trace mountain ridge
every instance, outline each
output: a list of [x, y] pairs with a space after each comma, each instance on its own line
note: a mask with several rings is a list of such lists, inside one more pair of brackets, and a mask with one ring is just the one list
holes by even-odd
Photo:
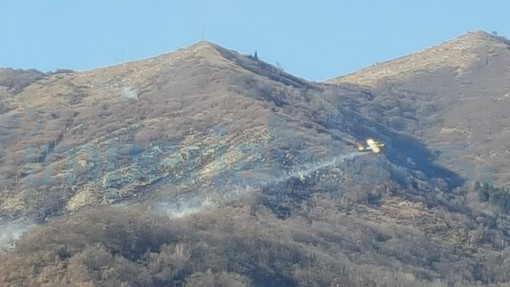
[[[495, 182], [503, 186], [510, 184], [510, 174], [505, 172], [506, 160], [509, 156], [505, 139], [509, 136], [506, 111], [510, 106], [508, 95], [510, 74], [506, 68], [510, 63], [510, 42], [504, 38], [478, 31], [468, 33], [423, 51], [368, 67], [351, 74], [333, 79], [329, 82], [360, 84], [370, 86], [372, 91], [379, 95], [373, 102], [365, 102], [364, 114], [370, 114], [378, 120], [386, 125], [416, 136], [428, 146], [445, 155], [458, 154], [448, 159], [444, 158], [439, 161], [450, 167], [456, 165], [464, 170], [474, 168], [469, 172], [471, 177]], [[403, 119], [395, 116], [406, 115]], [[488, 135], [489, 131], [498, 131]], [[478, 155], [473, 157], [469, 153]]]
[[[491, 283], [507, 284], [510, 200], [497, 188], [473, 183], [488, 178], [501, 187], [510, 177], [502, 165], [510, 156], [504, 151], [507, 74], [501, 73], [506, 51], [497, 47], [488, 66], [480, 56], [460, 74], [456, 63], [421, 73], [402, 68], [403, 74], [389, 74], [370, 85], [360, 85], [353, 80], [321, 84], [296, 77], [259, 59], [207, 42], [202, 42], [153, 58], [81, 72], [40, 73], [10, 70], [0, 74], [0, 144], [0, 187], [0, 242], [7, 236], [1, 232], [29, 229], [7, 252], [0, 251], [0, 282], [7, 286], [92, 284], [146, 286], [191, 285], [205, 282], [214, 286], [290, 286], [313, 285], [386, 286], [399, 282], [408, 286], [498, 286]], [[370, 137], [386, 144], [381, 154], [358, 152], [355, 143]], [[490, 175], [476, 175], [476, 169], [491, 166], [499, 168]], [[456, 43], [474, 38], [486, 43], [485, 34], [470, 34]], [[476, 48], [474, 55], [486, 55], [489, 50]], [[365, 74], [376, 75], [378, 71], [362, 70]]]
[[[387, 77], [396, 77], [401, 74], [423, 70], [440, 68], [444, 66], [456, 67], [458, 73], [463, 73], [464, 69], [469, 69], [469, 64], [473, 61], [477, 60], [476, 52], [481, 52], [492, 53], [491, 49], [500, 48], [508, 49], [510, 46], [510, 41], [502, 37], [490, 34], [481, 30], [469, 32], [434, 46], [403, 56], [392, 59], [366, 67], [352, 73], [327, 80], [327, 83], [352, 82], [364, 85], [375, 85], [374, 81], [377, 79], [381, 80]], [[375, 74], [366, 74], [374, 70]], [[490, 60], [487, 57], [486, 61]]]

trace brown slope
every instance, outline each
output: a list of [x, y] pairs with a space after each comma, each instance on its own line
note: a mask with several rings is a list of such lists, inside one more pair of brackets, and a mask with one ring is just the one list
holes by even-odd
[[[0, 202], [0, 212], [16, 217], [35, 212], [38, 218], [59, 210], [73, 210], [91, 204], [116, 201], [142, 194], [144, 190], [156, 190], [155, 183], [164, 190], [166, 186], [178, 186], [176, 190], [189, 188], [189, 181], [204, 185], [233, 166], [242, 169], [240, 162], [256, 163], [267, 168], [279, 163], [282, 152], [270, 153], [276, 147], [308, 145], [307, 153], [323, 156], [331, 145], [325, 143], [330, 137], [315, 124], [305, 122], [310, 112], [305, 109], [318, 86], [288, 74], [265, 63], [207, 42], [201, 42], [188, 48], [150, 59], [78, 73], [61, 73], [48, 75], [21, 88], [16, 95], [7, 92], [2, 95], [2, 102], [10, 108], [0, 116], [2, 142], [0, 183], [5, 187]], [[264, 162], [269, 154], [274, 157], [266, 167]], [[254, 154], [245, 150], [247, 146], [258, 151]]]
[[[377, 286], [400, 280], [408, 285], [438, 286], [439, 282], [428, 282], [439, 278], [452, 281], [508, 282], [503, 271], [509, 265], [501, 255], [508, 240], [508, 220], [473, 211], [457, 202], [466, 201], [465, 194], [448, 193], [428, 186], [427, 181], [447, 170], [435, 167], [428, 158], [420, 178], [414, 177], [408, 189], [393, 183], [395, 174], [406, 177], [407, 173], [392, 156], [401, 152], [406, 160], [416, 160], [416, 149], [426, 155], [424, 144], [403, 133], [396, 132], [402, 113], [388, 108], [396, 117], [389, 123], [379, 113], [384, 107], [381, 96], [394, 91], [363, 89], [354, 84], [318, 85], [289, 75], [265, 63], [206, 42], [151, 59], [79, 73], [62, 73], [44, 76], [15, 93], [6, 90], [2, 96], [9, 108], [1, 115], [2, 133], [2, 195], [0, 202], [2, 215], [43, 219], [63, 213], [71, 219], [65, 225], [45, 225], [5, 258], [15, 258], [16, 265], [5, 259], [0, 278], [16, 286], [35, 280], [49, 284], [69, 284], [61, 276], [75, 265], [86, 270], [93, 264], [79, 265], [83, 246], [106, 246], [101, 251], [138, 266], [152, 266], [148, 260], [168, 248], [172, 259], [188, 244], [194, 253], [212, 257], [213, 262], [197, 257], [183, 268], [204, 273], [212, 265], [259, 281], [262, 274], [268, 278], [255, 286], [267, 286], [282, 277], [328, 286], [332, 282], [353, 282], [352, 286]], [[148, 202], [164, 210], [158, 203], [175, 198], [184, 200], [165, 207], [185, 213], [178, 205], [202, 198], [206, 206], [221, 207], [221, 199], [235, 207], [200, 215], [182, 223], [185, 229], [176, 226], [160, 229], [161, 221], [132, 214], [102, 212], [95, 209], [79, 214], [93, 205], [135, 198], [158, 200]], [[335, 164], [339, 156], [352, 154], [353, 147], [341, 146], [350, 133], [360, 137], [372, 134], [387, 140], [389, 153], [354, 158]], [[159, 286], [177, 282], [190, 274], [167, 276], [158, 267], [147, 271]], [[412, 143], [413, 151], [395, 150], [392, 143]], [[300, 253], [317, 259], [297, 265]], [[248, 200], [235, 200], [245, 191], [254, 195]], [[215, 242], [195, 242], [192, 238], [213, 238]], [[274, 243], [284, 257], [268, 251]], [[176, 269], [164, 258], [162, 268]], [[280, 245], [297, 247], [291, 254]], [[254, 247], [235, 244], [253, 240]], [[103, 261], [104, 270], [118, 270]], [[37, 270], [21, 268], [34, 265], [42, 266]], [[38, 256], [55, 260], [41, 263]], [[259, 260], [253, 260], [255, 254], [266, 254]], [[78, 280], [93, 282], [86, 275]], [[229, 268], [217, 263], [228, 262]], [[122, 272], [113, 272], [112, 279]]]
[[371, 115], [387, 126], [417, 136], [431, 148], [443, 153], [440, 159], [442, 163], [465, 176], [474, 179], [492, 180], [501, 185], [510, 185], [510, 170], [508, 164], [510, 160], [510, 124], [508, 111], [510, 110], [510, 42], [503, 38], [480, 31], [465, 34], [452, 40], [414, 54], [371, 66], [354, 73], [330, 80], [331, 83], [355, 83], [368, 86], [378, 95], [373, 101], [365, 103], [364, 113]]

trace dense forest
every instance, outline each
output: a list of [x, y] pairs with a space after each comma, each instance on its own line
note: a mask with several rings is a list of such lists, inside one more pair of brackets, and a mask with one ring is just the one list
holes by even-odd
[[[380, 223], [381, 218], [374, 212], [385, 208], [373, 206], [360, 194], [354, 200], [340, 200], [334, 201], [317, 198], [308, 202], [291, 217], [282, 220], [258, 198], [237, 202], [234, 206], [177, 219], [155, 214], [142, 205], [88, 209], [35, 228], [24, 234], [11, 250], [5, 250], [0, 258], [0, 282], [5, 286], [506, 286], [510, 279], [507, 271], [510, 267], [507, 229], [508, 221], [505, 215], [484, 215], [458, 203], [478, 192], [484, 195], [483, 187], [490, 188], [489, 184], [477, 184], [475, 189], [451, 194], [450, 199], [424, 210], [430, 213], [429, 217], [416, 214], [409, 218], [409, 225], [389, 222]], [[396, 197], [381, 198], [382, 206], [389, 205]], [[445, 226], [429, 222], [436, 219], [444, 220]], [[478, 204], [486, 204], [482, 195]], [[402, 212], [395, 216], [406, 220]]]

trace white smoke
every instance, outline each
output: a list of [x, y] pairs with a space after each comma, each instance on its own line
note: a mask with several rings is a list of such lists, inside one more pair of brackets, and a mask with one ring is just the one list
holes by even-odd
[[[260, 171], [251, 173], [255, 180], [256, 184], [244, 184], [219, 186], [215, 191], [204, 193], [199, 191], [187, 193], [171, 200], [159, 202], [153, 207], [153, 211], [159, 214], [164, 214], [170, 217], [175, 218], [183, 217], [202, 212], [215, 209], [238, 200], [248, 197], [265, 186], [272, 184], [276, 184], [285, 182], [293, 178], [303, 178], [321, 169], [332, 166], [341, 164], [346, 160], [352, 159], [364, 154], [360, 152], [354, 152], [335, 157], [329, 160], [317, 163], [305, 164], [298, 169], [283, 175], [277, 176], [268, 172]], [[0, 249], [9, 249], [13, 247], [15, 242], [22, 234], [35, 226], [34, 224], [24, 223], [5, 222], [0, 224]], [[127, 207], [126, 203], [118, 203], [118, 207]]]
[[305, 177], [318, 170], [335, 165], [343, 163], [344, 160], [349, 160], [364, 154], [363, 152], [354, 152], [346, 154], [335, 157], [328, 161], [310, 164], [306, 164], [302, 166], [302, 169], [294, 171], [285, 176], [278, 178], [270, 183], [279, 183], [287, 181], [292, 178], [301, 177]]
[[172, 218], [178, 218], [198, 213], [205, 210], [205, 205], [201, 204], [198, 202], [193, 203], [191, 202], [182, 202], [180, 203], [176, 202], [162, 202], [157, 205], [154, 211], [158, 213], [162, 213]]
[[32, 224], [18, 224], [16, 223], [9, 222], [0, 224], [0, 249], [8, 249], [12, 247], [17, 239], [25, 232], [35, 226]]
[[173, 218], [178, 218], [218, 208], [237, 200], [248, 197], [265, 185], [276, 184], [285, 182], [293, 178], [300, 178], [302, 179], [319, 170], [331, 166], [341, 164], [345, 161], [366, 154], [361, 152], [353, 152], [335, 157], [327, 161], [316, 163], [303, 165], [301, 169], [271, 179], [266, 175], [258, 176], [268, 179], [264, 183], [259, 186], [241, 185], [232, 187], [224, 186], [218, 187], [222, 190], [216, 190], [216, 192], [207, 192], [207, 194], [199, 193], [187, 194], [173, 199], [169, 201], [164, 201], [156, 204], [153, 210], [157, 213], [166, 215]]
[[138, 92], [134, 89], [130, 87], [123, 87], [122, 90], [122, 95], [126, 98], [130, 100], [132, 100], [137, 101], [139, 98]]

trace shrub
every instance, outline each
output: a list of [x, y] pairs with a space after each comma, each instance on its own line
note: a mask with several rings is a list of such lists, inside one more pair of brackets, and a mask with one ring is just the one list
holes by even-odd
[[497, 206], [506, 213], [510, 212], [510, 193], [508, 189], [499, 187], [496, 187], [491, 184], [484, 182], [475, 182], [475, 190], [478, 194], [481, 201], [485, 201]]

